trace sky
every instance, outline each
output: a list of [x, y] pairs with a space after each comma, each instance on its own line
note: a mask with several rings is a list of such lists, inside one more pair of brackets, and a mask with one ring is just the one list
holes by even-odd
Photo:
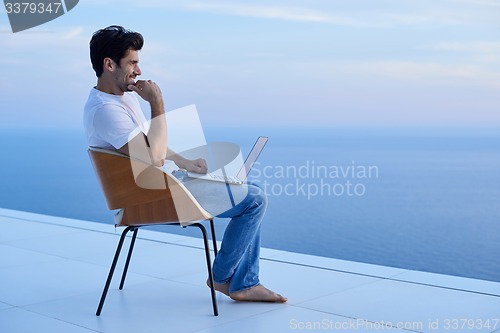
[[108, 25], [117, 24], [145, 35], [145, 45], [140, 54], [141, 78], [155, 80], [162, 88], [167, 111], [195, 103], [202, 121], [206, 125], [261, 126], [457, 126], [500, 127], [500, 0], [320, 0], [242, 1], [98, 0], [82, 0], [73, 10], [50, 22], [23, 32], [12, 34], [6, 12], [0, 12], [1, 71], [0, 92], [1, 126], [30, 127], [81, 128], [83, 107], [96, 78], [90, 64], [88, 44], [93, 32]]

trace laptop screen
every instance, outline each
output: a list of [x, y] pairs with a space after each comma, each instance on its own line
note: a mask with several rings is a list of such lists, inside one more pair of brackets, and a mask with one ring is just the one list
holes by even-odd
[[249, 154], [246, 159], [244, 164], [240, 170], [237, 175], [237, 178], [243, 181], [247, 178], [248, 174], [252, 168], [264, 147], [268, 140], [268, 137], [260, 136], [257, 140]]

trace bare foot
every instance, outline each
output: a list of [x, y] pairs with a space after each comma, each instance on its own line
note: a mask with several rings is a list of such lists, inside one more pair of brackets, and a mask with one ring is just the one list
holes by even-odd
[[[229, 284], [227, 283], [223, 284], [215, 282], [214, 281], [214, 286], [215, 290], [220, 292], [226, 295], [226, 296], [230, 296], [229, 291]], [[210, 281], [211, 280], [207, 279], [206, 283], [209, 288], [210, 288]]]
[[241, 291], [228, 294], [233, 300], [240, 301], [266, 302], [270, 302], [283, 303], [287, 302], [287, 298], [272, 291], [268, 289], [262, 285], [257, 285], [257, 286]]

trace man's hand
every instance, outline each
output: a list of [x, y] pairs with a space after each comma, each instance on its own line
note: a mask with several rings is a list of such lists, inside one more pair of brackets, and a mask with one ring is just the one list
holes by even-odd
[[192, 172], [203, 174], [206, 174], [208, 170], [207, 165], [205, 160], [201, 158], [194, 160], [187, 160], [183, 163], [182, 168], [186, 169], [187, 171]]
[[188, 159], [176, 153], [172, 150], [168, 148], [168, 153], [165, 159], [171, 160], [181, 169], [191, 172], [199, 173], [204, 174], [208, 172], [207, 164], [204, 158], [200, 158], [193, 160]]
[[138, 95], [146, 101], [152, 103], [159, 103], [157, 102], [163, 103], [162, 93], [158, 85], [154, 82], [150, 80], [139, 80], [133, 85], [129, 85], [128, 88], [132, 91], [136, 92]]

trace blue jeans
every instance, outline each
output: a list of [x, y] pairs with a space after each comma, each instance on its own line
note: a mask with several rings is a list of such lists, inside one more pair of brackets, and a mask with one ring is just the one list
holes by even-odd
[[261, 223], [267, 207], [267, 196], [257, 184], [249, 182], [242, 185], [229, 185], [219, 182], [199, 180], [194, 180], [186, 176], [185, 172], [177, 171], [173, 175], [180, 180], [198, 201], [202, 207], [213, 215], [220, 218], [231, 218], [224, 234], [220, 250], [214, 261], [213, 266], [214, 281], [218, 283], [229, 283], [229, 291], [232, 293], [252, 288], [260, 283], [259, 278], [260, 236]]

